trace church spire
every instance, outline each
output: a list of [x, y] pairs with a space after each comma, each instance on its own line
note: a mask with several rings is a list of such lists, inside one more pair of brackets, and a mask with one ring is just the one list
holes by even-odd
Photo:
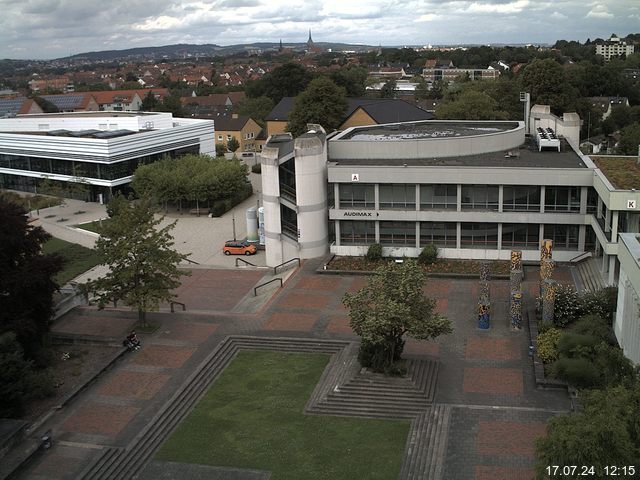
[[311, 34], [311, 29], [309, 29], [309, 35], [307, 43], [308, 44], [310, 45], [314, 43], [313, 42]]

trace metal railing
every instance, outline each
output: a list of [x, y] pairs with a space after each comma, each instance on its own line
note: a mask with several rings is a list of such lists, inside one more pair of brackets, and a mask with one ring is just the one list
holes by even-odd
[[280, 288], [284, 287], [283, 286], [283, 282], [281, 278], [275, 278], [273, 279], [268, 281], [255, 287], [254, 288], [254, 296], [257, 296], [257, 291], [258, 289], [274, 282], [279, 281], [280, 283]]
[[175, 313], [174, 306], [176, 304], [181, 306], [182, 307], [182, 311], [186, 311], [186, 306], [184, 303], [175, 301], [170, 301], [170, 309], [171, 313]]
[[199, 262], [194, 261], [189, 259], [190, 258], [187, 258], [183, 259], [190, 263], [198, 265], [200, 265]]
[[239, 266], [238, 263], [240, 261], [247, 265], [253, 266], [255, 267], [256, 265], [242, 258], [238, 257], [235, 260], [235, 266], [237, 267]]
[[297, 260], [298, 266], [298, 268], [301, 264], [300, 258], [298, 258], [296, 257], [280, 264], [274, 267], [273, 266], [274, 275], [277, 274], [277, 269], [286, 265], [292, 262], [296, 262]]
[[592, 252], [590, 251], [586, 251], [574, 257], [569, 260], [569, 263], [577, 263], [583, 260], [592, 256]]

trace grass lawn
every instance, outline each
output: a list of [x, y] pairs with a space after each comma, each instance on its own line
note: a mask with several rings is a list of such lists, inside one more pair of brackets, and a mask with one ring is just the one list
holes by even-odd
[[631, 158], [627, 157], [605, 156], [589, 156], [605, 175], [615, 188], [620, 189], [640, 189], [640, 167], [637, 163], [635, 156]]
[[101, 225], [105, 225], [109, 220], [107, 219], [102, 219], [104, 220], [99, 220], [82, 224], [76, 225], [76, 227], [82, 229], [96, 233], [99, 233], [99, 229]]
[[62, 256], [65, 260], [62, 271], [55, 277], [56, 282], [61, 286], [100, 263], [97, 255], [94, 250], [56, 238], [52, 238], [43, 244], [43, 253], [48, 254], [56, 253]]
[[329, 360], [328, 355], [241, 351], [190, 414], [159, 450], [155, 458], [162, 460], [272, 471], [271, 480], [351, 480], [355, 479], [382, 480], [397, 478], [410, 424], [409, 420], [383, 420], [304, 415], [303, 409]]

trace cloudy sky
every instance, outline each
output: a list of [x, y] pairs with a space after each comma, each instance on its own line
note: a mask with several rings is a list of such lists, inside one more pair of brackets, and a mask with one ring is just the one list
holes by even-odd
[[579, 40], [640, 32], [640, 2], [636, 0], [501, 0], [325, 0], [318, 2], [279, 0], [0, 0], [0, 58], [40, 59], [55, 58], [90, 51], [185, 43], [213, 43], [224, 45], [265, 41], [305, 42], [310, 28], [315, 41], [392, 45], [524, 43], [553, 43], [556, 39]]

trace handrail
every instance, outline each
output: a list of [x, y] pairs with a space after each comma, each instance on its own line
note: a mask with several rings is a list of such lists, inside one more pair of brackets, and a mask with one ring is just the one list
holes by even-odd
[[201, 264], [197, 262], [189, 259], [190, 258], [185, 258], [183, 259], [190, 263], [198, 265], [199, 265]]
[[174, 313], [174, 304], [178, 304], [178, 305], [182, 306], [182, 311], [186, 311], [186, 306], [184, 303], [176, 301], [170, 301], [170, 309], [171, 313]]
[[267, 285], [273, 282], [278, 281], [280, 282], [280, 288], [284, 287], [283, 286], [283, 282], [282, 279], [278, 277], [268, 281], [255, 287], [254, 288], [254, 296], [257, 296], [257, 289]]
[[238, 261], [240, 261], [248, 265], [253, 266], [255, 267], [256, 265], [240, 257], [236, 257], [235, 262], [235, 266], [238, 267]]
[[273, 266], [274, 274], [274, 275], [277, 274], [277, 269], [292, 262], [296, 261], [298, 262], [298, 266], [301, 266], [301, 263], [300, 258], [296, 257], [280, 264], [274, 267]]
[[592, 256], [592, 252], [590, 251], [585, 251], [569, 260], [569, 263], [576, 263], [579, 261], [583, 260], [584, 258], [588, 258]]

